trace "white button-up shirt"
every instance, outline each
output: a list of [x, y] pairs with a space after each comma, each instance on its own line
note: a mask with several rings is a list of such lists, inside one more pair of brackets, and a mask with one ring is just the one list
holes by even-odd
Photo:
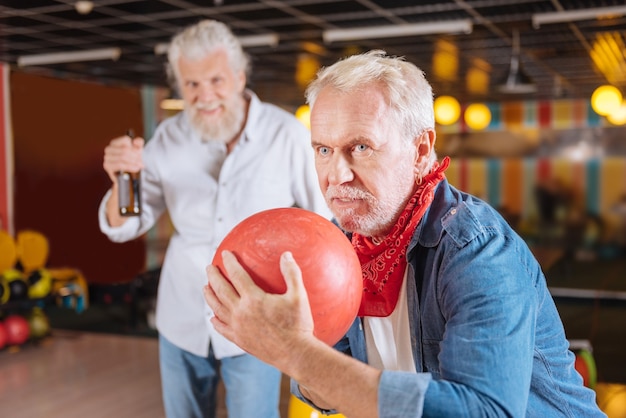
[[330, 220], [331, 214], [319, 189], [309, 131], [289, 113], [273, 105], [261, 102], [252, 92], [247, 91], [250, 101], [247, 123], [242, 136], [230, 154], [226, 150], [226, 145], [213, 141], [202, 141], [189, 124], [186, 113], [182, 112], [162, 122], [146, 145], [143, 153], [144, 167], [141, 178], [142, 213], [140, 217], [131, 217], [121, 227], [111, 227], [106, 220], [105, 207], [110, 191], [104, 197], [99, 209], [99, 222], [101, 230], [113, 241], [122, 242], [136, 238], [150, 229], [167, 209], [174, 228], [162, 266], [157, 299], [156, 324], [158, 331], [171, 342], [183, 349], [200, 356], [207, 356], [210, 343], [217, 358], [243, 354], [242, 350], [215, 331], [209, 321], [211, 312], [203, 297], [202, 288], [206, 283], [205, 267], [212, 262], [215, 251], [227, 233], [242, 220], [255, 213], [272, 208], [296, 206], [314, 211]]

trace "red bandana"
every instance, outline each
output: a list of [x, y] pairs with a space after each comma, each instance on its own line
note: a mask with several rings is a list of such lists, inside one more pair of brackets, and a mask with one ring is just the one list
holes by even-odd
[[424, 177], [391, 231], [378, 246], [373, 243], [371, 237], [366, 237], [354, 232], [352, 236], [352, 243], [361, 263], [364, 291], [358, 315], [363, 316], [386, 317], [392, 313], [397, 303], [407, 263], [406, 252], [411, 239], [420, 220], [433, 199], [435, 186], [445, 177], [444, 172], [449, 164], [449, 158], [445, 157], [440, 164], [436, 163], [432, 171]]

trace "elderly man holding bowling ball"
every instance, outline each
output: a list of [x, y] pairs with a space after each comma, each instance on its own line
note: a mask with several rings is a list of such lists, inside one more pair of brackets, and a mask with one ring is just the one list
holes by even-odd
[[306, 91], [311, 110], [311, 133], [320, 186], [339, 226], [346, 232], [362, 264], [363, 294], [357, 318], [345, 337], [332, 347], [314, 337], [314, 323], [300, 267], [288, 250], [279, 259], [287, 290], [284, 294], [269, 294], [259, 289], [231, 251], [222, 252], [226, 277], [214, 266], [207, 266], [208, 285], [204, 289], [205, 299], [216, 314], [211, 320], [217, 330], [245, 350], [280, 369], [292, 378], [292, 392], [318, 409], [357, 418], [380, 417], [604, 417], [596, 404], [594, 392], [586, 387], [574, 367], [575, 355], [570, 352], [560, 318], [547, 287], [544, 274], [525, 243], [490, 205], [449, 185], [445, 176], [448, 159], [438, 160], [435, 151], [435, 130], [432, 89], [419, 68], [403, 59], [388, 56], [381, 50], [346, 58], [321, 71]]

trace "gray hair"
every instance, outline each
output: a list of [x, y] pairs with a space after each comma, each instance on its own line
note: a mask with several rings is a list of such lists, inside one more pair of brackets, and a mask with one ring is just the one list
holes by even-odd
[[228, 56], [230, 65], [235, 72], [242, 71], [249, 76], [250, 66], [249, 57], [245, 54], [239, 41], [229, 28], [228, 26], [221, 22], [214, 20], [203, 20], [195, 24], [184, 29], [173, 37], [170, 43], [168, 51], [168, 61], [167, 70], [170, 81], [174, 81], [178, 79], [178, 62], [179, 58], [184, 57], [190, 59], [201, 59], [219, 48], [223, 48], [226, 52]]
[[[393, 121], [402, 127], [402, 132], [405, 136], [407, 141], [411, 141], [427, 129], [435, 129], [435, 123], [432, 88], [426, 79], [423, 71], [413, 64], [406, 61], [401, 57], [389, 57], [384, 50], [374, 50], [366, 53], [351, 56], [343, 59], [328, 67], [321, 69], [318, 73], [316, 78], [308, 87], [305, 94], [307, 102], [312, 109], [321, 90], [327, 86], [345, 93], [355, 92], [374, 84], [382, 86], [390, 107]], [[433, 160], [437, 158], [433, 151], [431, 156]]]

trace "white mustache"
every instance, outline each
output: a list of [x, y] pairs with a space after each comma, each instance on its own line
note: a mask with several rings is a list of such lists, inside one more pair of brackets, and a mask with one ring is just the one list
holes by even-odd
[[197, 110], [206, 110], [211, 111], [217, 109], [220, 105], [220, 103], [216, 103], [212, 104], [198, 104], [194, 105], [194, 109]]
[[342, 186], [330, 186], [327, 190], [325, 194], [328, 200], [332, 199], [353, 200], [361, 199], [364, 200], [370, 200], [374, 197], [370, 193], [357, 188]]

